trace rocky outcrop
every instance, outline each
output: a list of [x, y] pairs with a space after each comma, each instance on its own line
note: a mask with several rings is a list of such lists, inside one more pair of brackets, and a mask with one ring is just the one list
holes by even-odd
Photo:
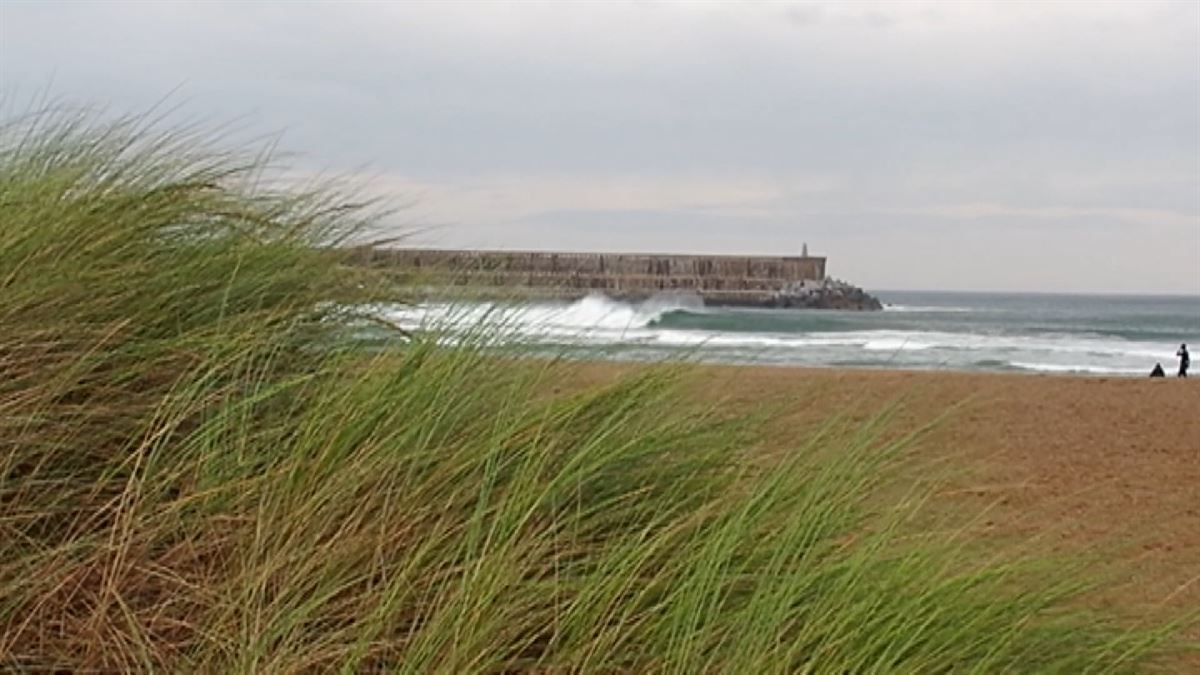
[[787, 284], [775, 294], [774, 307], [871, 311], [883, 310], [882, 303], [861, 288], [837, 279], [826, 278], [820, 281], [800, 281]]

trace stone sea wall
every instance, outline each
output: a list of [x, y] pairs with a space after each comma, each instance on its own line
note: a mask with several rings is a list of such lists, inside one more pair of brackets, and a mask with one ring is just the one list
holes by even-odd
[[599, 292], [620, 299], [636, 300], [669, 292], [697, 294], [709, 305], [763, 307], [825, 307], [826, 289], [838, 289], [831, 308], [873, 309], [859, 298], [851, 303], [842, 286], [826, 283], [826, 258], [815, 256], [775, 257], [765, 256], [697, 255], [536, 252], [371, 248], [357, 252], [358, 263], [384, 267], [438, 284], [502, 289], [530, 296], [572, 299]]

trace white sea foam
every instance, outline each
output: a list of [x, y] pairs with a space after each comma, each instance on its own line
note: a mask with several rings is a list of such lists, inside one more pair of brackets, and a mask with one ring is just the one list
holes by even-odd
[[911, 306], [891, 304], [885, 304], [883, 308], [885, 312], [906, 313], [965, 313], [975, 311], [986, 311], [968, 307], [942, 306]]
[[1010, 366], [1022, 370], [1050, 373], [1110, 374], [1133, 375], [1147, 375], [1150, 369], [1125, 368], [1080, 364], [1031, 363], [1015, 361], [1009, 362]]

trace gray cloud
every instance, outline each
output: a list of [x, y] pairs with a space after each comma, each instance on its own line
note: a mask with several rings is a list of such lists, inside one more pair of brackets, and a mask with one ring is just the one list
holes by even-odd
[[[176, 87], [187, 114], [217, 121], [241, 116], [255, 130], [286, 130], [284, 146], [303, 152], [307, 169], [353, 170], [369, 163], [378, 188], [419, 200], [395, 225], [444, 224], [430, 237], [462, 245], [771, 251], [807, 240], [855, 278], [875, 286], [1200, 292], [1200, 5], [1193, 3], [864, 2], [775, 4], [695, 3], [0, 3], [0, 86], [12, 97], [46, 88], [73, 99], [109, 103], [117, 110], [141, 110]], [[971, 259], [964, 269], [938, 261]]]

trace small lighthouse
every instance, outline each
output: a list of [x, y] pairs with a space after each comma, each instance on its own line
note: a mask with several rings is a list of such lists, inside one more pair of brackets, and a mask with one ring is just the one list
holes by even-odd
[[802, 257], [805, 258], [809, 257], [807, 243], [805, 242], [802, 246]]

